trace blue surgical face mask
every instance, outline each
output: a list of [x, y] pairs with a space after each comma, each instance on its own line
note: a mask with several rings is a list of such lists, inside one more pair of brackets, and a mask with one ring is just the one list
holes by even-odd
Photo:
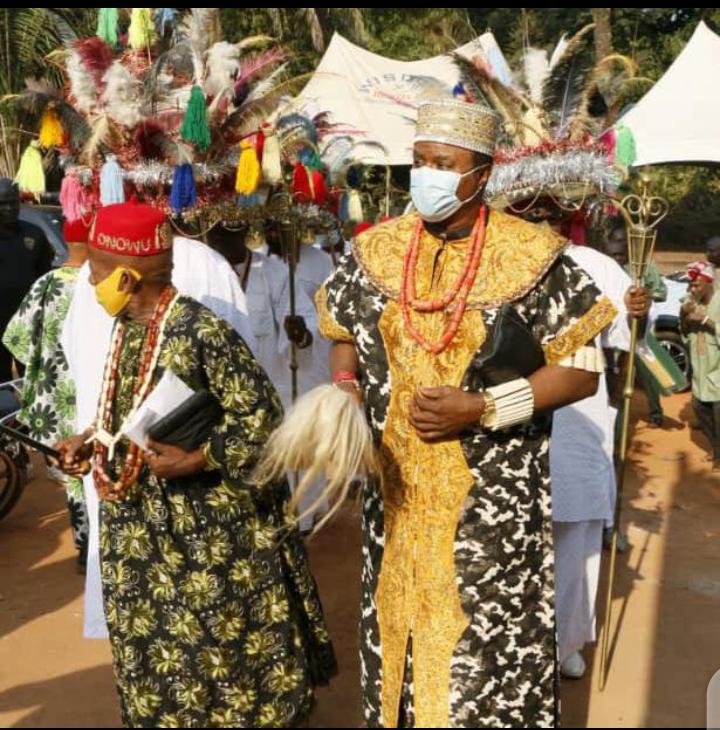
[[434, 169], [424, 166], [411, 169], [410, 188], [413, 205], [423, 219], [428, 222], [437, 222], [445, 220], [456, 212], [465, 204], [478, 195], [480, 188], [468, 200], [460, 200], [457, 196], [457, 190], [463, 177], [472, 174], [483, 167], [478, 166], [464, 173], [459, 173], [454, 171]]

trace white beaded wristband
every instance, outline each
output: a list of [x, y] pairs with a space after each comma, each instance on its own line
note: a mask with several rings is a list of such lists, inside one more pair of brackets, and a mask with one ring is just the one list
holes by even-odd
[[495, 431], [507, 428], [530, 420], [534, 412], [534, 398], [531, 386], [527, 379], [519, 378], [485, 390], [485, 395], [492, 400], [493, 407], [488, 410], [488, 417], [483, 419], [483, 426]]

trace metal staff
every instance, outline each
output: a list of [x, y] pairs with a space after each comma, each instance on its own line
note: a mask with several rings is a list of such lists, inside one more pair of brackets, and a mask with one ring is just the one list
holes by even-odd
[[[280, 230], [283, 253], [287, 261], [289, 269], [289, 292], [291, 317], [296, 318], [296, 279], [297, 257], [297, 244], [298, 240], [297, 229], [292, 220], [284, 220], [280, 225]], [[298, 376], [297, 347], [294, 341], [290, 341], [291, 397], [293, 405], [297, 399], [298, 391]]]
[[[641, 191], [639, 195], [633, 194], [626, 196], [620, 203], [620, 210], [627, 224], [628, 259], [634, 286], [639, 287], [643, 285], [648, 266], [653, 254], [657, 235], [657, 226], [668, 213], [668, 202], [662, 198], [649, 195], [649, 177], [643, 176], [641, 180]], [[634, 389], [635, 375], [635, 360], [639, 326], [639, 320], [632, 318], [630, 347], [623, 400], [620, 446], [617, 470], [617, 486], [608, 581], [605, 606], [605, 616], [602, 629], [599, 685], [600, 691], [604, 690], [609, 670], [610, 625], [617, 552], [617, 545], [623, 502], [623, 492], [629, 432], [631, 401]]]

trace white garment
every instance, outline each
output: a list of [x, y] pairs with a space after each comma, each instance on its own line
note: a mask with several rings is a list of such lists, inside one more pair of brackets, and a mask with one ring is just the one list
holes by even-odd
[[[612, 520], [615, 499], [616, 483], [613, 459], [616, 410], [609, 405], [605, 375], [601, 374], [597, 391], [594, 395], [555, 411], [550, 446], [550, 467], [553, 519], [557, 521], [572, 522], [590, 520]], [[630, 337], [624, 296], [631, 283], [629, 276], [613, 259], [593, 249], [583, 246], [569, 246], [566, 253], [591, 276], [602, 293], [609, 298], [620, 314], [595, 340], [596, 347], [629, 350]]]
[[[302, 287], [309, 299], [314, 304], [316, 293], [329, 277], [333, 270], [332, 260], [329, 254], [312, 246], [302, 246], [296, 272], [298, 288]], [[318, 335], [313, 344], [312, 353], [303, 351], [298, 353], [298, 360], [304, 374], [302, 384], [299, 390], [302, 394], [315, 387], [328, 383], [330, 379], [329, 359], [331, 343]]]
[[[300, 394], [320, 385], [327, 384], [331, 377], [329, 364], [331, 343], [314, 331], [314, 341], [312, 347], [305, 350], [299, 350], [297, 355], [300, 375], [298, 389]], [[304, 245], [301, 249], [296, 271], [298, 285], [298, 289], [303, 288], [310, 301], [314, 303], [316, 293], [329, 277], [333, 270], [332, 257], [317, 247]], [[319, 495], [323, 485], [322, 479], [318, 479], [300, 502], [299, 507], [301, 513], [308, 509]], [[303, 531], [311, 528], [313, 515], [308, 515], [301, 522], [300, 526]], [[328, 506], [324, 501], [315, 512], [314, 516], [327, 512]]]
[[[292, 380], [290, 366], [291, 353], [290, 344], [284, 329], [285, 318], [291, 314], [289, 272], [288, 268], [281, 260], [254, 252], [246, 288], [249, 315], [256, 343], [256, 357], [275, 386], [286, 410], [292, 405]], [[315, 305], [297, 276], [295, 312], [297, 316], [302, 316], [314, 340], [311, 346], [296, 350], [298, 395], [302, 395], [317, 385], [330, 380], [329, 355], [325, 340], [319, 335]], [[299, 508], [301, 515], [309, 508], [321, 493], [325, 481], [321, 478], [316, 481], [300, 503]], [[329, 505], [325, 499], [311, 514], [304, 515], [301, 521], [301, 529], [311, 529], [313, 517], [326, 513]], [[239, 276], [243, 277], [246, 264], [240, 264], [235, 267]], [[294, 475], [288, 474], [290, 484], [294, 485]]]
[[[595, 611], [604, 524], [613, 520], [616, 489], [616, 482], [613, 457], [616, 410], [609, 403], [605, 373], [600, 375], [597, 392], [593, 396], [560, 409], [554, 413], [550, 449], [550, 461], [555, 563], [556, 612], [559, 658], [562, 662], [587, 643], [595, 640]], [[611, 258], [589, 247], [569, 246], [566, 253], [591, 276], [602, 293], [609, 298], [620, 314], [595, 340], [595, 347], [629, 351], [630, 333], [624, 297], [632, 282], [626, 272]]]
[[554, 522], [556, 614], [559, 658], [561, 663], [575, 652], [581, 650], [586, 643], [593, 642], [596, 637], [596, 601], [602, 546], [603, 520], [589, 520], [578, 522]]
[[[63, 328], [61, 341], [77, 391], [76, 425], [78, 432], [84, 431], [95, 418], [114, 321], [97, 302], [94, 289], [89, 280], [89, 263], [80, 270], [74, 295]], [[180, 293], [192, 297], [229, 322], [241, 335], [250, 347], [254, 347], [244, 294], [233, 270], [223, 257], [203, 243], [177, 236], [174, 240], [172, 281]], [[90, 530], [86, 582], [84, 621], [84, 637], [89, 638], [103, 638], [107, 636], [102, 599], [99, 557], [99, 503], [91, 475], [84, 478], [84, 483]]]
[[[247, 304], [250, 322], [256, 346], [256, 357], [275, 386], [286, 409], [291, 405], [290, 343], [284, 329], [285, 318], [291, 314], [289, 277], [288, 268], [280, 260], [266, 256], [256, 251], [253, 256], [246, 289]], [[296, 290], [296, 315], [304, 318], [307, 327], [313, 337], [313, 345], [297, 352], [298, 368], [298, 392], [302, 394], [311, 388], [316, 377], [315, 370], [321, 371], [325, 376], [324, 383], [329, 377], [329, 364], [316, 356], [317, 350], [316, 343], [322, 342], [318, 332], [316, 309], [304, 287], [299, 285]], [[234, 268], [240, 278], [245, 274], [245, 264], [239, 264]]]
[[299, 258], [296, 269], [296, 273], [298, 282], [305, 290], [310, 299], [313, 301], [317, 291], [327, 279], [333, 271], [332, 259], [328, 253], [314, 246], [306, 245], [301, 246]]

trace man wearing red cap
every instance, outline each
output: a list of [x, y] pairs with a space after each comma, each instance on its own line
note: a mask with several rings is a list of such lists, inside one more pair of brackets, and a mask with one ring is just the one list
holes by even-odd
[[[259, 488], [249, 481], [258, 453], [282, 415], [277, 395], [240, 336], [223, 320], [192, 298], [179, 296], [171, 282], [172, 240], [164, 214], [149, 206], [130, 203], [107, 206], [97, 213], [90, 240], [89, 263], [98, 301], [116, 320], [96, 421], [85, 433], [60, 443], [63, 469], [77, 475], [91, 468], [101, 503], [101, 564], [105, 610], [113, 652], [115, 674], [125, 725], [138, 727], [251, 726], [291, 727], [306, 721], [316, 684], [327, 680], [334, 669], [334, 656], [322, 618], [322, 611], [299, 534], [288, 521], [285, 509], [289, 491], [286, 482]], [[194, 391], [209, 391], [223, 412], [207, 439], [187, 448], [150, 441], [142, 450], [122, 435], [123, 427], [168, 370]]]
[[692, 369], [692, 382], [693, 404], [700, 425], [712, 445], [713, 471], [720, 471], [720, 295], [715, 290], [715, 273], [712, 266], [705, 262], [696, 262], [688, 266], [688, 274], [691, 280], [688, 297], [681, 308], [681, 329], [684, 337], [689, 346]]
[[[75, 288], [79, 270], [87, 258], [87, 247], [89, 224], [82, 219], [64, 224], [64, 235], [68, 248], [68, 259], [62, 267], [51, 271], [37, 280], [23, 300], [4, 333], [3, 342], [14, 358], [26, 367], [19, 420], [28, 426], [31, 435], [40, 442], [50, 445], [75, 433], [74, 425], [76, 398], [75, 387], [69, 373], [68, 364], [60, 342], [60, 334]], [[56, 475], [65, 482], [71, 525], [78, 554], [78, 566], [83, 572], [87, 559], [88, 537], [88, 519], [81, 479], [60, 474]]]

